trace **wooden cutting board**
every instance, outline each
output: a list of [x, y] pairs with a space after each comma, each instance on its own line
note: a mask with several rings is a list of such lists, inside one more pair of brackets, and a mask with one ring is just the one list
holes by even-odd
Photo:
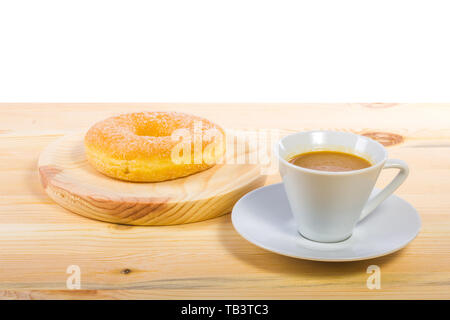
[[158, 183], [141, 183], [122, 181], [108, 177], [100, 173], [89, 164], [85, 155], [83, 138], [85, 133], [77, 133], [62, 137], [49, 145], [40, 155], [38, 166], [41, 182], [47, 194], [56, 202], [67, 209], [86, 217], [113, 223], [136, 225], [168, 225], [181, 224], [201, 221], [220, 216], [231, 211], [233, 206], [238, 199], [251, 190], [263, 185], [266, 177], [262, 173], [262, 167], [258, 164], [237, 164], [236, 160], [242, 156], [239, 152], [247, 154], [256, 150], [249, 150], [249, 144], [244, 148], [235, 148], [232, 158], [228, 157], [224, 164], [218, 164], [211, 168], [190, 176]]

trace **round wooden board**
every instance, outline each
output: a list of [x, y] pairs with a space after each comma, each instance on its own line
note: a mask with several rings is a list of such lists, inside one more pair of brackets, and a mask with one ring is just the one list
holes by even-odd
[[[262, 175], [260, 165], [250, 164], [224, 164], [218, 164], [211, 168], [199, 173], [183, 178], [157, 183], [138, 183], [122, 181], [110, 178], [96, 171], [86, 160], [83, 141], [84, 132], [65, 136], [50, 144], [40, 155], [38, 166], [41, 182], [47, 194], [56, 202], [67, 209], [83, 216], [95, 219], [114, 223], [136, 225], [169, 225], [189, 223], [214, 218], [229, 213], [237, 200], [248, 192], [264, 184], [266, 176]], [[246, 149], [246, 153], [252, 152]]]

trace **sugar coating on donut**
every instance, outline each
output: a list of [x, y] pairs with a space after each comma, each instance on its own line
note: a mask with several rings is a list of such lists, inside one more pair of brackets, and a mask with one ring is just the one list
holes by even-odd
[[[206, 119], [196, 116], [178, 112], [140, 112], [120, 115], [108, 118], [95, 124], [90, 128], [85, 137], [86, 154], [89, 161], [100, 172], [119, 179], [134, 181], [162, 181], [188, 175], [209, 168], [212, 163], [193, 163], [175, 164], [172, 160], [171, 156], [173, 148], [180, 143], [180, 139], [174, 139], [174, 132], [181, 132], [184, 136], [188, 135], [192, 139], [191, 156], [193, 160], [196, 156], [195, 152], [203, 152], [207, 145], [212, 143], [208, 130], [215, 130], [224, 136], [223, 129]], [[201, 147], [195, 147], [194, 143], [201, 144]], [[220, 158], [220, 152], [215, 155]], [[222, 143], [220, 140], [214, 143]]]

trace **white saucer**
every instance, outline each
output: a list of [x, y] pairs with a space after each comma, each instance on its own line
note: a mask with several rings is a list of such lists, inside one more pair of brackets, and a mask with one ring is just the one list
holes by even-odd
[[262, 248], [279, 254], [302, 259], [322, 261], [352, 261], [368, 259], [378, 257], [392, 253], [404, 247], [416, 237], [421, 226], [420, 218], [416, 210], [406, 201], [394, 195], [385, 200], [375, 211], [357, 224], [351, 237], [344, 241], [336, 243], [321, 243], [309, 240], [301, 236], [297, 231], [295, 224], [285, 193], [283, 185], [279, 183], [257, 189], [247, 194], [236, 203], [232, 212], [232, 223], [235, 228], [245, 239]]

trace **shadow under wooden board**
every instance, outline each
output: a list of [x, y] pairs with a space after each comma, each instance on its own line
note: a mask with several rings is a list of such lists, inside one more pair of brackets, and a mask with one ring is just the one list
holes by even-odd
[[[246, 193], [264, 184], [266, 176], [262, 174], [261, 165], [257, 164], [238, 164], [227, 157], [224, 164], [217, 164], [211, 168], [196, 174], [186, 177], [158, 183], [138, 183], [122, 181], [110, 178], [96, 171], [88, 162], [85, 156], [83, 139], [85, 133], [77, 133], [62, 137], [49, 145], [40, 155], [38, 165], [41, 182], [47, 194], [56, 202], [67, 209], [83, 216], [90, 218], [114, 223], [136, 225], [171, 225], [195, 222], [217, 217], [230, 212], [236, 201]], [[239, 148], [232, 154], [233, 159], [239, 158], [239, 152], [244, 153], [244, 159], [250, 152], [257, 152], [247, 147], [243, 149]]]

